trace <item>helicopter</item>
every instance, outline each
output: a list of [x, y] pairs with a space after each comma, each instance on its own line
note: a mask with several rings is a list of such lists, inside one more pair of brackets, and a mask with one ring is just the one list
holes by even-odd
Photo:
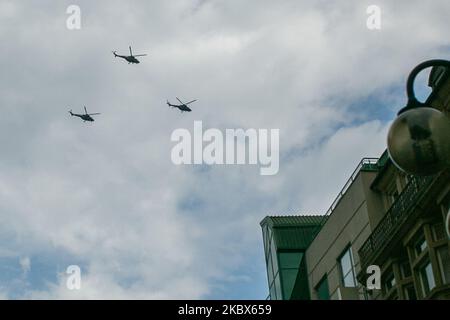
[[176, 99], [182, 104], [180, 105], [176, 105], [172, 104], [168, 101], [167, 100], [167, 105], [170, 107], [174, 108], [178, 108], [181, 112], [189, 112], [193, 111], [187, 106], [190, 104], [197, 101], [198, 100], [193, 100], [187, 103], [182, 102], [177, 96]]
[[115, 50], [111, 53], [113, 53], [115, 57], [119, 57], [125, 59], [128, 63], [129, 64], [138, 64], [141, 62], [135, 57], [146, 56], [147, 56], [147, 54], [133, 55], [131, 46], [129, 46], [130, 56], [117, 55]]
[[101, 113], [96, 113], [88, 114], [86, 107], [87, 106], [84, 106], [85, 114], [74, 114], [71, 109], [69, 112], [71, 116], [75, 116], [81, 118], [84, 122], [89, 121], [89, 122], [93, 122], [95, 121], [91, 116], [95, 115], [99, 115]]

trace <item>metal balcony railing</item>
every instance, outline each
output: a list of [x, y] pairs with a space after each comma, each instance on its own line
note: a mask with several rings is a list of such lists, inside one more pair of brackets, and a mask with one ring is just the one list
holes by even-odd
[[420, 177], [416, 176], [411, 176], [410, 180], [396, 200], [389, 209], [358, 252], [363, 270], [372, 262], [376, 254], [380, 252], [392, 239], [392, 238], [409, 216], [413, 213], [413, 209], [420, 198], [431, 184], [433, 183], [435, 176]]
[[350, 177], [349, 178], [325, 214], [326, 217], [330, 215], [334, 210], [350, 186], [355, 180], [361, 169], [362, 170], [370, 170], [377, 171], [378, 169], [377, 165], [378, 159], [379, 158], [363, 158], [357, 166]]

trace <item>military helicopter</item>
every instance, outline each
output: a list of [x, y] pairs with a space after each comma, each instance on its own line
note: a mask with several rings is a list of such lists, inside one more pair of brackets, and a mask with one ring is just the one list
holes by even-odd
[[147, 54], [133, 55], [131, 46], [129, 46], [130, 56], [117, 55], [115, 50], [111, 53], [113, 53], [115, 57], [117, 57], [125, 59], [128, 63], [129, 64], [138, 64], [141, 62], [135, 57], [146, 56], [147, 56]]
[[75, 116], [81, 118], [84, 122], [89, 121], [89, 122], [93, 122], [95, 121], [91, 116], [95, 115], [99, 115], [101, 113], [96, 113], [88, 114], [86, 107], [84, 105], [85, 114], [74, 114], [71, 109], [69, 112], [71, 116]]
[[181, 112], [189, 112], [193, 111], [187, 106], [190, 104], [197, 101], [198, 100], [193, 100], [187, 103], [182, 102], [177, 96], [176, 99], [182, 104], [180, 105], [176, 105], [172, 104], [168, 101], [167, 100], [167, 105], [170, 107], [174, 108], [178, 108]]

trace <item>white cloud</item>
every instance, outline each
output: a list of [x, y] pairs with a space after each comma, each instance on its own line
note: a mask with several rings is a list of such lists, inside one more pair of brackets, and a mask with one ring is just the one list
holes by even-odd
[[22, 269], [23, 275], [26, 276], [27, 274], [31, 269], [31, 261], [29, 257], [24, 257], [19, 260], [19, 263]]

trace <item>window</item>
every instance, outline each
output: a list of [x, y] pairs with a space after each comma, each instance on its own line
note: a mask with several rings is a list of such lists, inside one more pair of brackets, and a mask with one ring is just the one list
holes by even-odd
[[317, 298], [320, 300], [330, 300], [329, 289], [328, 285], [327, 276], [325, 275], [319, 283], [316, 288], [316, 289]]
[[295, 269], [297, 270], [299, 268], [301, 260], [302, 260], [303, 254], [302, 252], [280, 252], [279, 254], [280, 268]]
[[279, 264], [279, 268], [281, 276], [282, 287], [283, 291], [283, 299], [289, 299], [291, 298], [294, 287], [299, 270], [303, 255], [303, 252], [279, 252], [278, 254]]
[[423, 291], [424, 296], [427, 296], [429, 293], [436, 285], [431, 263], [429, 261], [424, 267], [420, 269], [420, 275]]
[[275, 246], [274, 239], [272, 238], [267, 241], [270, 241], [270, 246], [267, 251], [267, 269], [269, 285], [270, 297], [271, 300], [278, 300], [282, 299], [281, 290], [280, 277], [278, 268], [277, 257], [277, 250]]
[[356, 287], [356, 283], [353, 258], [351, 247], [349, 247], [342, 255], [339, 261], [341, 271], [341, 275], [342, 283], [344, 287]]
[[272, 263], [272, 259], [270, 255], [269, 254], [269, 259], [267, 263], [267, 269], [269, 285], [273, 285], [272, 284], [274, 277]]
[[273, 237], [271, 240], [271, 252], [273, 267], [274, 273], [276, 273], [278, 272], [277, 249], [275, 245], [275, 240]]
[[446, 234], [445, 227], [443, 223], [437, 223], [432, 226], [433, 238], [434, 241], [437, 241], [442, 240], [446, 238]]
[[393, 273], [390, 273], [386, 278], [385, 284], [386, 292], [389, 292], [392, 288], [396, 286], [396, 280]]
[[412, 275], [411, 268], [409, 262], [410, 261], [403, 261], [400, 265], [401, 272], [402, 278], [403, 279], [410, 277]]
[[277, 300], [276, 294], [275, 291], [275, 287], [273, 284], [270, 288], [270, 299], [273, 300]]
[[425, 239], [426, 238], [422, 238], [416, 243], [415, 247], [415, 251], [417, 256], [418, 256], [424, 251], [427, 249], [427, 243]]
[[417, 298], [415, 290], [413, 285], [409, 285], [411, 286], [406, 286], [404, 289], [404, 296], [406, 300], [417, 300]]
[[450, 256], [448, 246], [443, 246], [438, 248], [437, 249], [437, 257], [439, 265], [440, 273], [441, 273], [442, 281], [445, 284], [450, 284]]
[[281, 283], [279, 274], [277, 274], [274, 281], [275, 285], [275, 292], [278, 300], [282, 300], [283, 299], [281, 291]]
[[281, 269], [281, 277], [283, 284], [282, 283], [283, 298], [284, 300], [291, 299], [292, 293], [293, 290], [296, 282], [296, 280], [298, 273], [298, 269]]

